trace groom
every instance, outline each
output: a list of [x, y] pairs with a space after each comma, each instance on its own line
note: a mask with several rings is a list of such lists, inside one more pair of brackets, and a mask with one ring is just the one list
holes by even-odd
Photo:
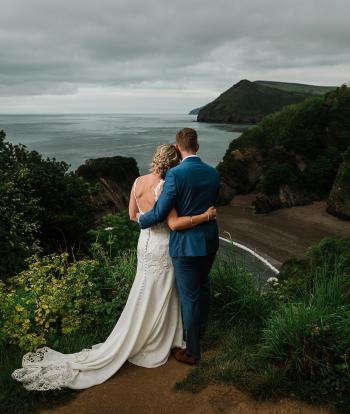
[[[180, 299], [187, 347], [185, 350], [179, 349], [174, 349], [174, 356], [178, 361], [193, 365], [200, 359], [200, 334], [205, 328], [208, 316], [210, 295], [210, 283], [209, 274], [219, 245], [218, 230], [216, 219], [186, 230], [170, 232], [170, 253], [175, 271], [176, 281]], [[204, 163], [196, 154], [199, 148], [196, 130], [190, 128], [184, 128], [176, 134], [176, 147], [180, 153], [182, 159], [181, 164], [167, 171], [163, 190], [153, 209], [139, 217], [140, 228], [147, 228], [164, 221], [174, 206], [179, 216], [190, 216], [202, 213], [216, 202], [219, 185], [219, 174], [214, 168]]]

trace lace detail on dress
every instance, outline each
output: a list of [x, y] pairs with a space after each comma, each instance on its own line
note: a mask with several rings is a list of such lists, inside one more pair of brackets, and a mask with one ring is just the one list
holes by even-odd
[[164, 181], [162, 178], [157, 185], [154, 190], [155, 200], [156, 202], [158, 199], [163, 186], [164, 182]]
[[22, 364], [23, 366], [32, 364], [43, 361], [46, 353], [50, 350], [49, 349], [48, 347], [42, 347], [44, 348], [40, 348], [35, 352], [30, 352], [24, 355], [22, 359]]
[[[12, 378], [22, 383], [25, 389], [32, 391], [45, 391], [57, 389], [60, 389], [70, 383], [74, 377], [74, 372], [69, 363], [63, 359], [59, 360], [56, 356], [58, 353], [45, 346], [44, 348], [40, 348], [35, 352], [30, 352], [24, 355], [22, 361], [22, 368], [16, 370], [11, 374]], [[56, 358], [54, 362], [49, 360], [45, 361], [46, 357], [50, 354]]]

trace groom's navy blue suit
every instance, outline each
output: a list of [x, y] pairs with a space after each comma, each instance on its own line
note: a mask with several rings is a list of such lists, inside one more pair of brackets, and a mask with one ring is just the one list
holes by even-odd
[[[170, 236], [170, 254], [173, 262], [180, 299], [188, 353], [195, 358], [200, 358], [200, 332], [206, 325], [209, 309], [210, 287], [209, 274], [219, 245], [218, 230], [216, 219], [182, 231], [171, 231]], [[147, 228], [164, 221], [174, 206], [179, 216], [191, 216], [203, 213], [208, 208], [214, 205], [218, 194], [219, 182], [219, 174], [214, 168], [202, 162], [198, 156], [191, 156], [186, 158], [177, 166], [167, 171], [163, 190], [152, 210], [140, 216], [139, 221], [141, 228]]]

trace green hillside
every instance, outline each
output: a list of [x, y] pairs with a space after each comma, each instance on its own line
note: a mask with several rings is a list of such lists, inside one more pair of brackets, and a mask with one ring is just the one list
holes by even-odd
[[323, 95], [331, 91], [336, 89], [336, 86], [323, 86], [294, 83], [281, 82], [269, 81], [259, 80], [253, 82], [261, 85], [266, 86], [274, 88], [288, 92], [294, 92], [303, 94], [308, 95]]
[[345, 188], [348, 184], [348, 165], [345, 161], [341, 168], [345, 151], [350, 145], [350, 90], [345, 85], [325, 95], [309, 98], [298, 104], [288, 106], [281, 111], [268, 116], [253, 128], [247, 130], [237, 139], [232, 141], [222, 161], [218, 166], [222, 179], [221, 203], [229, 202], [238, 193], [258, 192], [257, 198], [254, 203], [257, 212], [265, 212], [277, 208], [310, 203], [314, 200], [327, 199], [338, 172], [338, 181], [343, 184], [337, 187], [345, 187], [338, 193], [332, 192], [332, 207], [327, 210], [341, 218], [349, 217], [350, 194]]
[[252, 124], [259, 122], [266, 116], [279, 110], [288, 105], [298, 103], [303, 101], [310, 96], [323, 95], [328, 92], [335, 89], [335, 87], [328, 87], [289, 83], [266, 81], [258, 81], [252, 82], [248, 80], [242, 80], [223, 93], [216, 99], [199, 110], [197, 120], [201, 122], [233, 123]]

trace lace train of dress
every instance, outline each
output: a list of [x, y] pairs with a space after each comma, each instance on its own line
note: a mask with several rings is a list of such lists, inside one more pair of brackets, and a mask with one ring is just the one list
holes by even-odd
[[39, 349], [34, 353], [28, 353], [23, 357], [22, 368], [15, 370], [12, 374], [13, 378], [22, 383], [27, 390], [38, 390], [42, 391], [62, 388], [83, 389], [102, 383], [115, 374], [127, 360], [137, 365], [150, 368], [160, 366], [167, 361], [171, 348], [177, 346], [183, 346], [183, 332], [179, 302], [175, 284], [175, 274], [168, 251], [169, 247], [169, 228], [164, 224], [160, 224], [150, 229], [141, 230], [137, 249], [138, 257], [137, 272], [125, 307], [116, 325], [105, 342], [93, 346], [73, 354], [63, 354], [47, 347]]

